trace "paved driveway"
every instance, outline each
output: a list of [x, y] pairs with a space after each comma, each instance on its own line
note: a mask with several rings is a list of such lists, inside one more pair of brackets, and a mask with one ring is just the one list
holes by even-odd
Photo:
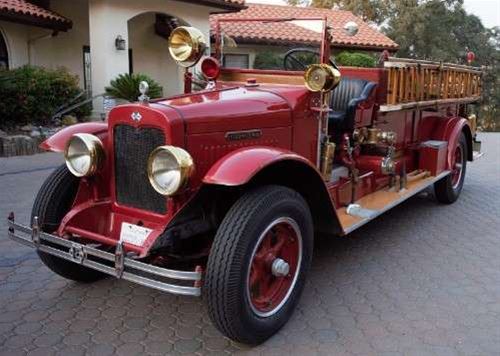
[[51, 168], [62, 162], [59, 155], [49, 154], [0, 160], [0, 354], [12, 356], [17, 354], [60, 355], [157, 354], [222, 354], [235, 352], [252, 354], [349, 355], [500, 355], [500, 134], [483, 134], [482, 138], [487, 155], [480, 161], [469, 166], [465, 189], [460, 200], [452, 206], [438, 205], [430, 195], [419, 195], [354, 233], [348, 238], [324, 241], [317, 245], [313, 266], [304, 295], [292, 319], [282, 331], [263, 345], [252, 349], [231, 342], [220, 335], [211, 324], [200, 300], [171, 296], [125, 282], [108, 279], [89, 286], [66, 281], [52, 273], [40, 263], [33, 251], [6, 239], [4, 218], [10, 210], [16, 210], [18, 219], [27, 222], [34, 195]]

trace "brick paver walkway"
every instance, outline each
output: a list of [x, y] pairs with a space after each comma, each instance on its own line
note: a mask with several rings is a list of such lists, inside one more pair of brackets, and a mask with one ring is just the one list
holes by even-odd
[[225, 339], [212, 326], [200, 300], [173, 296], [110, 278], [91, 285], [76, 284], [58, 277], [42, 265], [33, 251], [7, 240], [4, 218], [11, 209], [17, 211], [18, 219], [27, 222], [35, 192], [51, 170], [45, 169], [61, 162], [59, 156], [51, 154], [0, 160], [0, 354], [9, 356], [29, 354], [52, 355], [204, 354], [224, 354], [229, 353], [305, 355], [500, 355], [500, 134], [483, 134], [485, 155], [482, 160], [468, 166], [466, 185], [460, 200], [452, 206], [438, 205], [428, 193], [416, 197], [352, 234], [349, 238], [317, 242], [312, 270], [301, 302], [292, 319], [281, 332], [261, 346], [251, 349]]

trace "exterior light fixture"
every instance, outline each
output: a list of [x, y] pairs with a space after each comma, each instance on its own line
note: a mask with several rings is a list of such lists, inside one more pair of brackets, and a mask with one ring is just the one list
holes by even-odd
[[117, 50], [121, 51], [126, 50], [126, 40], [120, 35], [118, 35], [115, 41], [115, 46], [116, 50]]

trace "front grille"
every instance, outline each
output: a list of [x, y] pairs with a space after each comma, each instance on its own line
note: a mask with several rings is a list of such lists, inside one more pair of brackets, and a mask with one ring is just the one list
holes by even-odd
[[161, 130], [153, 128], [137, 128], [127, 125], [118, 125], [114, 127], [114, 155], [116, 198], [119, 204], [163, 214], [166, 212], [166, 205], [165, 198], [156, 192], [149, 183], [147, 171], [147, 163], [150, 153], [157, 147], [165, 144], [165, 138], [164, 134]]

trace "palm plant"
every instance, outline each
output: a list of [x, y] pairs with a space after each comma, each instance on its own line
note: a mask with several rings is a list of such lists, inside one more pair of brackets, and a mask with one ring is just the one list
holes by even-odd
[[123, 99], [132, 102], [137, 101], [140, 95], [139, 88], [140, 82], [145, 81], [149, 84], [148, 96], [153, 99], [162, 97], [163, 88], [155, 81], [146, 75], [137, 73], [139, 74], [121, 74], [115, 79], [111, 81], [109, 86], [105, 88], [105, 91], [108, 96], [118, 99]]

